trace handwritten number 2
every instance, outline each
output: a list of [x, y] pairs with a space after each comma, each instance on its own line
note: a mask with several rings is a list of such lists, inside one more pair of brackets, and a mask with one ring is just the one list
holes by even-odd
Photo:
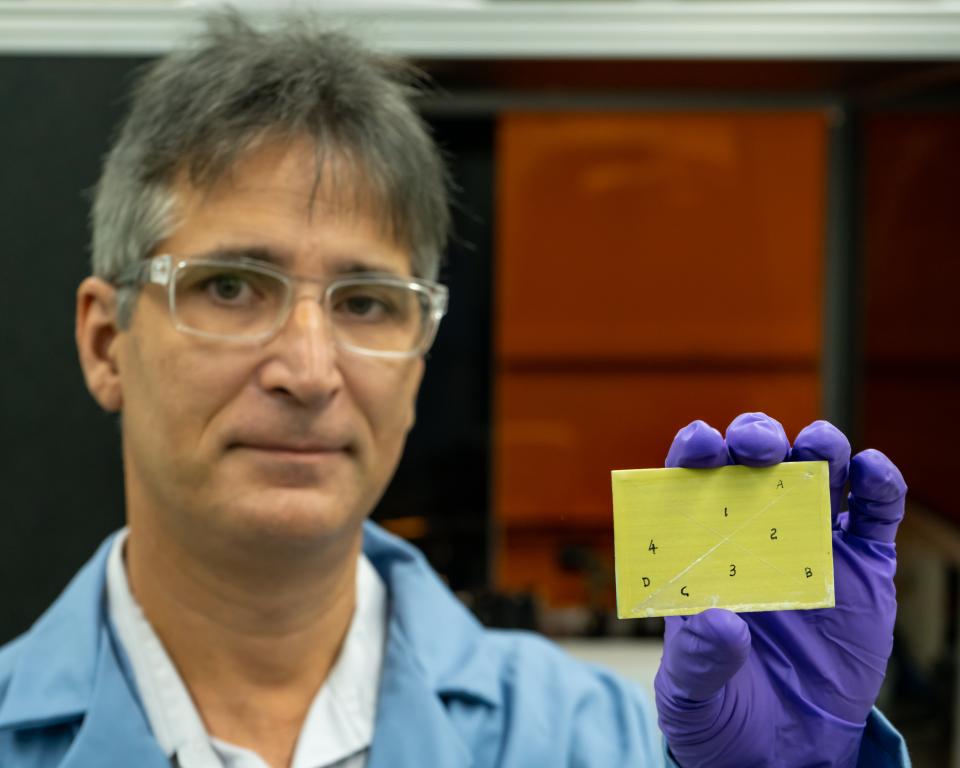
[[777, 540], [778, 538], [777, 533], [777, 529], [775, 528], [771, 528], [770, 539], [773, 540]]

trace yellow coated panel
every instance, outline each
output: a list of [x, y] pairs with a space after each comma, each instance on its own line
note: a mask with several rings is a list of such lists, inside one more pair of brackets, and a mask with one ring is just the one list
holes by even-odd
[[824, 461], [783, 463], [759, 469], [736, 465], [712, 469], [663, 468], [612, 471], [617, 600], [619, 618], [694, 614], [713, 606], [740, 612], [831, 607], [835, 605], [828, 464]]

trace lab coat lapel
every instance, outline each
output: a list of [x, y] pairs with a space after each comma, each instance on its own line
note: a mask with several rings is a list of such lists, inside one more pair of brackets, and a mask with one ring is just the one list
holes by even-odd
[[418, 550], [372, 523], [366, 523], [364, 551], [387, 585], [391, 605], [389, 654], [396, 651], [393, 645], [395, 638], [416, 661], [416, 669], [421, 671], [426, 685], [432, 689], [437, 697], [463, 696], [496, 707], [501, 705], [499, 666], [485, 649], [483, 628], [441, 581]]
[[112, 535], [102, 544], [97, 553], [77, 575], [65, 591], [23, 639], [24, 644], [0, 716], [0, 728], [34, 729], [61, 723], [79, 722], [79, 729], [59, 768], [169, 768], [169, 763], [152, 736], [129, 676], [124, 671], [125, 658], [110, 630], [104, 602], [106, 560], [114, 539]]
[[62, 594], [19, 641], [22, 645], [9, 687], [0, 707], [0, 728], [29, 728], [80, 719], [86, 711], [95, 679], [101, 632], [105, 618], [103, 607], [104, 565], [112, 536], [99, 549], [97, 553], [77, 574]]
[[420, 768], [427, 766], [438, 768], [469, 768], [472, 764], [472, 756], [451, 722], [441, 699], [427, 680], [414, 652], [396, 621], [391, 623], [381, 681], [373, 743], [370, 751], [368, 768]]
[[370, 522], [365, 527], [364, 551], [387, 585], [391, 605], [387, 643], [381, 677], [374, 736], [368, 768], [465, 768], [473, 764], [472, 754], [446, 704], [456, 698], [471, 700], [475, 706], [500, 707], [499, 671], [482, 647], [483, 628], [447, 589], [419, 551]]
[[117, 649], [108, 629], [104, 626], [101, 633], [94, 685], [86, 716], [72, 746], [60, 768], [88, 768], [93, 765], [102, 768], [169, 768], [170, 763], [151, 733], [141, 706], [122, 670]]

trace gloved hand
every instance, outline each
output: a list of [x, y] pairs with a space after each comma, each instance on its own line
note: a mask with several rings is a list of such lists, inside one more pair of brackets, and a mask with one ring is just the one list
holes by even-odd
[[[828, 422], [818, 420], [800, 432], [792, 448], [780, 423], [760, 412], [738, 416], [727, 429], [726, 436], [699, 420], [677, 433], [665, 465], [693, 468], [716, 467], [732, 463], [763, 467], [787, 460], [824, 460], [829, 461], [836, 607], [827, 609], [737, 614], [714, 608], [691, 617], [667, 617], [663, 658], [654, 683], [659, 723], [675, 760], [684, 768], [771, 766], [855, 766], [866, 718], [876, 699], [892, 647], [896, 602], [893, 581], [896, 563], [894, 536], [903, 514], [906, 486], [900, 472], [886, 456], [875, 450], [862, 451], [850, 461], [850, 446], [845, 436]], [[842, 491], [849, 476], [849, 513], [840, 513]]]

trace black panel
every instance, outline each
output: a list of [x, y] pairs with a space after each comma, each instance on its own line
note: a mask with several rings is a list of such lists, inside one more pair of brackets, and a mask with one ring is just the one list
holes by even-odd
[[100, 161], [123, 107], [124, 80], [135, 62], [127, 59], [56, 59], [0, 57], [0, 146], [3, 156], [0, 186], [0, 235], [3, 275], [0, 285], [0, 338], [3, 351], [0, 380], [0, 422], [3, 430], [0, 476], [3, 480], [5, 508], [0, 520], [0, 588], [5, 599], [0, 619], [0, 642], [25, 629], [56, 596], [108, 532], [121, 524], [123, 505], [118, 431], [115, 418], [102, 413], [87, 392], [81, 376], [73, 338], [74, 297], [77, 285], [89, 271], [88, 194], [98, 175]]
[[[84, 388], [72, 337], [75, 287], [89, 271], [88, 192], [98, 177], [100, 162], [122, 112], [131, 70], [143, 60], [124, 58], [78, 58], [0, 57], [0, 237], [3, 272], [0, 281], [0, 422], [2, 429], [0, 472], [5, 493], [4, 513], [0, 516], [0, 590], [5, 598], [0, 618], [0, 644], [27, 628], [56, 596], [107, 533], [123, 523], [123, 505], [118, 426], [114, 417], [102, 413]], [[397, 478], [376, 514], [387, 517], [421, 515], [429, 519], [428, 536], [421, 542], [454, 587], [476, 586], [485, 579], [489, 400], [489, 290], [492, 128], [489, 122], [439, 122], [437, 135], [448, 151], [460, 191], [456, 225], [464, 243], [454, 244], [444, 276], [452, 290], [450, 314], [444, 322], [424, 380], [417, 425]]]
[[456, 590], [485, 586], [488, 543], [490, 408], [491, 295], [493, 212], [493, 119], [433, 120], [436, 139], [445, 150], [457, 187], [454, 198], [454, 235], [440, 279], [450, 288], [450, 307], [429, 357], [418, 404], [418, 418], [396, 476], [374, 515], [375, 519], [412, 516], [427, 517], [427, 534], [416, 542]]

